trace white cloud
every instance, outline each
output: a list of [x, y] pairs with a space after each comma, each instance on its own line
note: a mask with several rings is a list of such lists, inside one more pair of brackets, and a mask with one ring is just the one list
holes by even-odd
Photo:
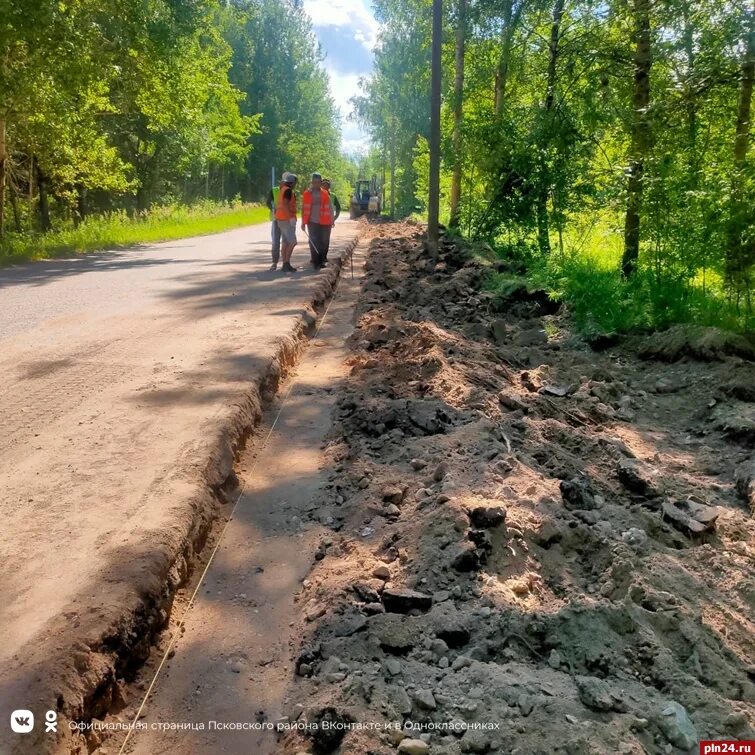
[[369, 52], [376, 46], [379, 24], [365, 4], [363, 0], [304, 0], [304, 8], [312, 20], [314, 28], [330, 26], [349, 30], [355, 39], [361, 43]]
[[347, 119], [352, 109], [348, 99], [360, 93], [358, 83], [360, 76], [356, 74], [343, 74], [326, 65], [326, 70], [330, 80], [331, 92], [342, 117], [342, 148], [349, 152], [359, 151], [367, 146], [369, 139], [368, 135], [364, 132], [352, 121]]

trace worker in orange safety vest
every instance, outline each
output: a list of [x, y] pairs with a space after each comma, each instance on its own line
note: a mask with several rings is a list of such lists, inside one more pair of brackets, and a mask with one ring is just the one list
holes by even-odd
[[296, 233], [297, 211], [297, 203], [294, 189], [298, 180], [296, 175], [289, 172], [283, 172], [275, 213], [275, 218], [280, 230], [281, 242], [282, 272], [296, 272], [297, 269], [292, 266], [290, 262], [294, 247], [297, 245]]
[[311, 259], [313, 267], [318, 270], [327, 264], [327, 246], [329, 239], [326, 238], [326, 229], [331, 229], [334, 223], [329, 193], [322, 186], [322, 178], [320, 173], [313, 173], [310, 187], [302, 195], [302, 217], [301, 228], [308, 234]]

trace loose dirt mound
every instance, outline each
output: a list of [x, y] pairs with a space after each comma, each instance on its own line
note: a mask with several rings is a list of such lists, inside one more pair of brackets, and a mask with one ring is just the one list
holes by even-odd
[[[296, 715], [312, 721], [325, 715], [375, 728], [348, 727], [343, 738], [288, 736], [290, 749], [363, 753], [662, 753], [690, 751], [700, 738], [751, 738], [755, 701], [755, 565], [751, 515], [752, 459], [721, 418], [741, 404], [750, 408], [753, 366], [735, 356], [717, 355], [725, 361], [671, 365], [642, 361], [627, 346], [596, 354], [571, 334], [566, 316], [522, 305], [521, 295], [495, 313], [480, 287], [485, 271], [448, 245], [435, 272], [425, 269], [420, 232], [410, 225], [379, 226], [358, 311], [349, 386], [340, 399], [331, 446], [332, 479], [316, 517], [335, 531], [321, 543], [318, 560], [300, 595], [304, 632], [297, 668]], [[416, 726], [406, 735], [396, 729], [409, 719]]]

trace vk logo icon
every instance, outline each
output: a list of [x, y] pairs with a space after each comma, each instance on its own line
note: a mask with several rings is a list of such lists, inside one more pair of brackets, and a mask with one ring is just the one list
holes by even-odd
[[34, 724], [34, 715], [30, 710], [15, 710], [11, 715], [10, 723], [13, 732], [22, 734], [29, 733], [33, 730]]

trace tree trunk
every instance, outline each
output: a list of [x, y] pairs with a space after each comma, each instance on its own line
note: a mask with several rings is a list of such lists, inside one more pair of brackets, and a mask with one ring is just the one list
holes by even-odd
[[463, 159], [462, 130], [465, 51], [466, 29], [466, 0], [457, 0], [457, 22], [455, 46], [455, 69], [453, 123], [453, 134], [452, 139], [454, 159], [450, 201], [450, 214], [449, 227], [458, 228], [460, 222], [459, 213], [459, 205], [461, 194]]
[[503, 22], [502, 45], [495, 81], [495, 86], [494, 105], [496, 118], [501, 115], [507, 83], [511, 49], [513, 42], [514, 9], [513, 4], [514, 0], [504, 0], [503, 9]]
[[22, 230], [17, 194], [14, 186], [10, 186], [9, 189], [10, 200], [14, 218], [14, 223], [16, 231], [20, 233]]
[[390, 181], [390, 215], [392, 219], [395, 219], [395, 172], [396, 166], [395, 143], [395, 129], [392, 129], [391, 134], [391, 144], [390, 167], [391, 178]]
[[428, 248], [432, 262], [436, 264], [439, 254], [439, 211], [440, 189], [441, 108], [442, 86], [442, 0], [433, 0], [433, 26], [431, 64], [431, 107], [429, 153], [428, 229], [427, 236]]
[[48, 192], [48, 183], [47, 178], [37, 162], [36, 168], [37, 176], [37, 181], [39, 197], [39, 215], [41, 228], [43, 232], [47, 232], [51, 229], [51, 225], [49, 209]]
[[687, 58], [687, 70], [686, 74], [688, 83], [686, 104], [689, 157], [689, 166], [693, 181], [693, 187], [697, 184], [696, 178], [699, 168], [699, 157], [697, 153], [697, 144], [698, 124], [696, 94], [693, 88], [694, 84], [695, 62], [696, 58], [694, 44], [694, 27], [690, 18], [690, 11], [689, 4], [685, 3], [683, 10], [683, 35], [685, 54]]
[[7, 160], [6, 129], [6, 122], [4, 118], [0, 118], [0, 238], [2, 238], [4, 231], [5, 207], [6, 164]]
[[79, 185], [77, 188], [77, 213], [79, 221], [83, 221], [86, 217], [88, 213], [87, 190], [85, 186]]
[[750, 9], [747, 20], [745, 51], [742, 63], [734, 146], [734, 167], [732, 179], [731, 205], [729, 225], [729, 236], [725, 267], [727, 283], [736, 290], [749, 290], [749, 273], [755, 261], [755, 241], [743, 239], [742, 233], [748, 223], [749, 208], [744, 193], [743, 180], [749, 142], [753, 88], [755, 81], [755, 4]]
[[627, 278], [632, 276], [635, 272], [639, 255], [644, 169], [645, 161], [650, 144], [650, 128], [648, 114], [648, 109], [650, 102], [650, 77], [652, 62], [650, 20], [650, 0], [634, 0], [635, 46], [632, 139], [627, 190], [627, 204], [624, 234], [624, 248], [622, 260], [622, 274]]
[[[559, 56], [560, 28], [564, 11], [564, 0], [554, 0], [553, 13], [549, 44], [549, 59], [547, 73], [546, 95], [544, 103], [545, 117], [545, 138], [550, 141], [552, 134], [552, 119], [554, 107], [558, 56]], [[547, 163], [547, 156], [541, 162], [539, 180], [537, 206], [538, 245], [541, 253], [547, 255], [551, 252], [548, 210], [547, 202], [551, 190], [549, 169]], [[543, 149], [540, 153], [547, 155], [547, 150]]]

